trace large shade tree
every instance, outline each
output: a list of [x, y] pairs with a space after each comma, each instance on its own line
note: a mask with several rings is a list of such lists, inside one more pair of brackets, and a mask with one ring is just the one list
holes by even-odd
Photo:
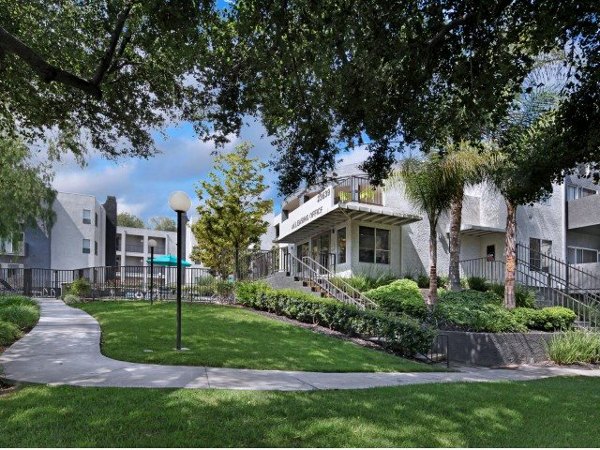
[[505, 116], [524, 79], [534, 64], [534, 56], [558, 46], [574, 45], [567, 62], [580, 81], [572, 85], [562, 109], [577, 105], [570, 100], [580, 99], [584, 110], [575, 115], [561, 114], [561, 128], [571, 140], [585, 141], [584, 150], [562, 154], [561, 167], [568, 167], [582, 159], [591, 159], [598, 146], [590, 119], [598, 115], [597, 75], [598, 3], [592, 0], [515, 2], [511, 0], [442, 2], [359, 2], [348, 0], [265, 2], [254, 0], [238, 0], [229, 8], [211, 55], [213, 71], [201, 82], [219, 92], [220, 120], [231, 123], [247, 114], [258, 114], [280, 150], [275, 166], [279, 171], [281, 188], [284, 194], [292, 192], [303, 182], [312, 183], [332, 169], [344, 148], [367, 141], [370, 155], [364, 166], [376, 183], [386, 177], [398, 150], [414, 142], [425, 150], [443, 148], [448, 142], [477, 141]]
[[59, 1], [32, 0], [24, 2], [0, 0], [0, 129], [18, 134], [30, 141], [52, 141], [54, 150], [68, 149], [80, 155], [86, 147], [98, 150], [106, 156], [132, 155], [146, 157], [156, 152], [152, 134], [175, 120], [186, 119], [194, 122], [199, 133], [206, 137], [210, 133], [204, 121], [209, 113], [205, 107], [211, 94], [193, 80], [193, 75], [201, 76], [201, 72], [206, 69], [205, 50], [209, 45], [209, 31], [215, 22], [216, 12], [212, 1], [125, 0]]

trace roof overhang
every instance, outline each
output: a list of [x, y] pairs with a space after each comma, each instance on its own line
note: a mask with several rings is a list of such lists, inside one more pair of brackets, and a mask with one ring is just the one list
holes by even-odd
[[315, 235], [334, 228], [339, 224], [347, 220], [351, 220], [364, 221], [374, 225], [400, 226], [412, 223], [423, 219], [416, 215], [405, 213], [394, 208], [376, 205], [369, 205], [353, 202], [347, 203], [338, 203], [332, 210], [308, 223], [300, 228], [285, 236], [274, 240], [275, 243], [296, 243], [304, 241]]
[[505, 234], [505, 230], [501, 228], [490, 227], [470, 224], [466, 224], [461, 226], [461, 230], [460, 231], [461, 235], [466, 236], [480, 237], [493, 234]]

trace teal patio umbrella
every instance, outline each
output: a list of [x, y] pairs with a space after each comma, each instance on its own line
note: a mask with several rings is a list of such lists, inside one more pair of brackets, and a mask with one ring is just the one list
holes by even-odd
[[[173, 267], [177, 266], [177, 257], [170, 254], [165, 255], [155, 256], [153, 260], [149, 258], [147, 260], [148, 263], [153, 262], [154, 265], [161, 266]], [[185, 260], [181, 260], [182, 267], [189, 267], [193, 264]]]

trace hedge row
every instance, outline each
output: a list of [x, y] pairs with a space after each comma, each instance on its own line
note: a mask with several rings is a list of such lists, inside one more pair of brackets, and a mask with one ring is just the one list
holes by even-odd
[[491, 291], [482, 292], [470, 290], [455, 292], [447, 292], [441, 295], [434, 309], [434, 316], [439, 328], [479, 332], [524, 332], [528, 330], [557, 331], [563, 331], [571, 329], [576, 318], [576, 314], [572, 310], [562, 307], [552, 307], [539, 309], [525, 308], [517, 308], [511, 311], [502, 306], [502, 297]]
[[254, 282], [252, 283], [239, 283], [236, 289], [236, 300], [242, 305], [256, 309], [270, 312], [307, 323], [317, 324], [348, 335], [380, 339], [382, 344], [389, 349], [404, 356], [411, 356], [417, 353], [426, 353], [430, 348], [436, 333], [431, 327], [422, 324], [417, 320], [402, 314], [396, 315], [389, 315], [382, 311], [362, 310], [356, 307], [328, 299], [321, 299], [311, 295], [292, 290], [276, 290], [264, 283]]
[[364, 295], [376, 302], [381, 310], [392, 313], [403, 313], [418, 319], [424, 320], [427, 316], [428, 311], [418, 286], [416, 282], [408, 279], [400, 279], [386, 285], [367, 291]]

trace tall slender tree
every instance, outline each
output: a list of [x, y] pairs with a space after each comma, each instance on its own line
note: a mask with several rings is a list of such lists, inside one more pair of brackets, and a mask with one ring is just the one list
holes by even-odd
[[386, 182], [391, 186], [402, 184], [407, 198], [412, 202], [414, 206], [427, 215], [429, 226], [429, 292], [427, 300], [427, 304], [431, 307], [436, 303], [438, 286], [437, 279], [437, 242], [438, 236], [437, 227], [441, 214], [450, 207], [453, 193], [456, 189], [454, 185], [455, 180], [444, 176], [443, 158], [437, 154], [431, 154], [424, 160], [410, 159], [405, 160], [400, 169]]
[[455, 191], [452, 196], [450, 209], [449, 250], [449, 275], [450, 289], [456, 291], [461, 289], [459, 268], [461, 244], [460, 233], [462, 221], [462, 214], [465, 188], [483, 182], [487, 177], [491, 164], [495, 158], [495, 153], [489, 150], [489, 146], [475, 146], [463, 141], [457, 144], [447, 146], [445, 156], [441, 163], [443, 176], [446, 185], [455, 187]]
[[[210, 268], [223, 275], [227, 267], [234, 267], [235, 274], [238, 279], [242, 276], [241, 258], [251, 245], [258, 243], [261, 236], [267, 231], [268, 223], [263, 217], [272, 209], [272, 200], [263, 198], [268, 186], [264, 182], [263, 172], [268, 165], [248, 156], [252, 145], [244, 143], [237, 146], [235, 151], [217, 156], [214, 165], [214, 169], [209, 175], [207, 180], [200, 183], [196, 192], [201, 203], [198, 207], [199, 219], [193, 224], [192, 229], [198, 243], [195, 253], [197, 259]], [[219, 260], [218, 268], [215, 264]]]

